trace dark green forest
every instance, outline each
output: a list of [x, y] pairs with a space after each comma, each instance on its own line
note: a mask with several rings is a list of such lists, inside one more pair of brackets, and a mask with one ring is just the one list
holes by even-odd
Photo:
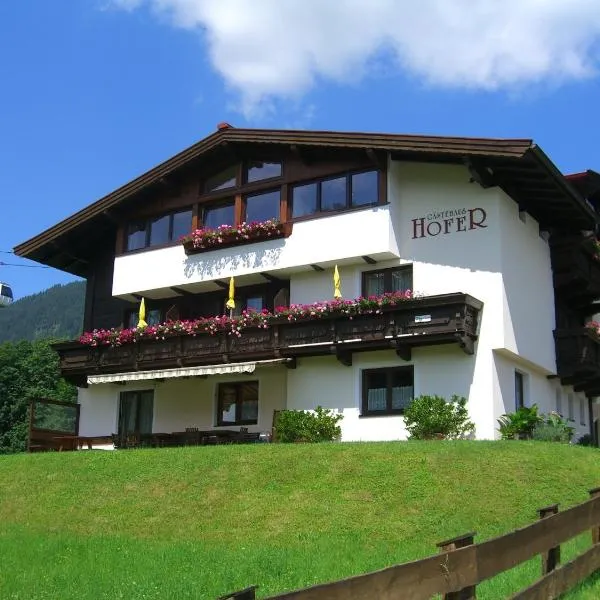
[[85, 287], [85, 282], [76, 282], [66, 285], [56, 285], [40, 293], [22, 298], [9, 307], [0, 309], [0, 454], [25, 451], [27, 441], [29, 400], [33, 398], [45, 398], [75, 402], [77, 397], [77, 389], [62, 379], [59, 372], [58, 355], [50, 348], [51, 340], [74, 339], [81, 333]]
[[0, 344], [0, 454], [23, 451], [26, 449], [29, 401], [33, 398], [46, 398], [71, 402], [76, 402], [77, 389], [60, 377], [58, 361], [58, 356], [52, 349], [48, 340], [8, 342]]
[[85, 291], [85, 282], [74, 282], [66, 285], [57, 285], [37, 294], [27, 296], [16, 301], [9, 307], [0, 309], [0, 342], [28, 340], [32, 341], [42, 339], [72, 339], [78, 337], [82, 330], [83, 311]]

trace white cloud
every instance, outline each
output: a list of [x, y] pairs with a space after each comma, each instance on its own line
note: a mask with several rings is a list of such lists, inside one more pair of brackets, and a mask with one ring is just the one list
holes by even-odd
[[243, 109], [248, 113], [260, 103], [282, 98], [299, 97], [321, 79], [355, 83], [365, 76], [373, 62], [384, 56], [388, 68], [415, 76], [429, 85], [490, 90], [513, 88], [546, 80], [556, 83], [594, 76], [599, 62], [600, 12], [597, 0], [214, 0], [112, 0], [120, 8], [134, 10], [145, 6], [177, 27], [200, 31], [205, 35], [212, 65], [241, 99]]

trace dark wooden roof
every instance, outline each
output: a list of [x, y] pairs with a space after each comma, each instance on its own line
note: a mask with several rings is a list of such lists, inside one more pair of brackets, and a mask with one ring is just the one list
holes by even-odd
[[[540, 149], [530, 139], [499, 139], [318, 131], [244, 129], [226, 127], [221, 129], [33, 238], [15, 247], [16, 254], [83, 276], [88, 272], [86, 245], [90, 246], [90, 240], [114, 235], [116, 207], [175, 175], [187, 166], [221, 148], [252, 145], [287, 146], [357, 150], [370, 150], [390, 152], [391, 159], [434, 162], [467, 163], [476, 180], [482, 180], [485, 185], [499, 185], [545, 226], [568, 227], [583, 229], [593, 228], [597, 218], [596, 214]], [[71, 247], [75, 237], [79, 240], [75, 253]]]

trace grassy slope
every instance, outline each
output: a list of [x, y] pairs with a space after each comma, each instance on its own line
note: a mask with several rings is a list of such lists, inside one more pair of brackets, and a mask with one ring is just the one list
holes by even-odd
[[[587, 489], [600, 485], [600, 453], [595, 449], [523, 442], [409, 443], [229, 446], [131, 451], [0, 456], [0, 597], [4, 599], [208, 598], [258, 583], [260, 596], [375, 569], [432, 554], [438, 541], [475, 529], [479, 541], [533, 521], [538, 508], [558, 501], [564, 508], [587, 499]], [[539, 561], [533, 561], [480, 587], [478, 598], [503, 598], [539, 575]], [[599, 597], [600, 583], [591, 582], [571, 598]], [[589, 543], [587, 536], [564, 550], [563, 557]]]

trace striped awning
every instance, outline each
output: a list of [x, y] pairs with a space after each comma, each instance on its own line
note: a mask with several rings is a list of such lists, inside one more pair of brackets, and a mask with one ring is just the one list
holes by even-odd
[[250, 362], [221, 364], [215, 365], [177, 368], [161, 370], [141, 371], [122, 373], [95, 375], [91, 375], [87, 377], [87, 384], [119, 383], [121, 382], [167, 379], [183, 377], [193, 377], [225, 374], [248, 373], [253, 373], [257, 367], [278, 365], [290, 361], [286, 358]]

